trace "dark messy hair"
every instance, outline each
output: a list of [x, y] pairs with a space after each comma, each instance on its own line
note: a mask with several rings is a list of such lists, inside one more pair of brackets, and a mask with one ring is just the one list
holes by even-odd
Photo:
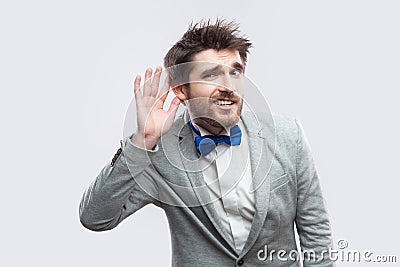
[[[217, 19], [213, 25], [210, 20], [208, 20], [190, 24], [188, 29], [177, 43], [173, 45], [164, 57], [164, 66], [166, 69], [182, 63], [190, 62], [197, 53], [209, 49], [214, 49], [218, 51], [224, 49], [233, 49], [238, 51], [244, 66], [246, 65], [249, 49], [252, 45], [248, 39], [239, 35], [239, 25], [233, 21], [227, 21], [224, 19]], [[170, 71], [170, 76], [175, 76], [171, 73]], [[175, 78], [169, 77], [173, 80]]]

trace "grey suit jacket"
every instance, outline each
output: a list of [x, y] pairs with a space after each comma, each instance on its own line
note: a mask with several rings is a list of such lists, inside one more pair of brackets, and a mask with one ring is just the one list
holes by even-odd
[[159, 149], [155, 152], [149, 152], [133, 146], [128, 139], [121, 142], [121, 148], [111, 163], [105, 166], [96, 179], [84, 193], [80, 206], [80, 221], [86, 228], [96, 231], [102, 231], [114, 228], [123, 220], [147, 204], [152, 203], [163, 209], [168, 219], [172, 243], [172, 266], [300, 266], [300, 260], [296, 259], [295, 224], [300, 238], [301, 250], [310, 252], [304, 257], [303, 266], [333, 266], [333, 262], [329, 260], [327, 251], [332, 245], [330, 226], [313, 160], [301, 126], [297, 120], [289, 117], [274, 115], [270, 121], [261, 115], [255, 117], [243, 114], [242, 119], [248, 135], [253, 180], [255, 187], [255, 205], [256, 209], [249, 236], [242, 251], [237, 250], [220, 222], [207, 192], [201, 171], [196, 170], [198, 155], [194, 147], [193, 134], [184, 116], [177, 119], [169, 132], [164, 135], [158, 144]]

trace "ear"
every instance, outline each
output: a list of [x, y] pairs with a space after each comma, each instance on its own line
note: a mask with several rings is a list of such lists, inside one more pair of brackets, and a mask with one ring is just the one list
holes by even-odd
[[172, 89], [174, 93], [180, 100], [181, 101], [187, 100], [188, 99], [187, 97], [187, 93], [186, 89], [184, 85], [180, 85], [180, 86], [175, 87]]

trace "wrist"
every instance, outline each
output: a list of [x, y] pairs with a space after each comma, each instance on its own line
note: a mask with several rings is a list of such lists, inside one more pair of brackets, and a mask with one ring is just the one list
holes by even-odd
[[136, 133], [132, 135], [130, 139], [131, 139], [132, 144], [133, 144], [138, 147], [148, 150], [152, 150], [155, 146], [157, 143], [159, 138], [157, 138], [150, 136], [146, 137], [142, 134], [138, 133]]

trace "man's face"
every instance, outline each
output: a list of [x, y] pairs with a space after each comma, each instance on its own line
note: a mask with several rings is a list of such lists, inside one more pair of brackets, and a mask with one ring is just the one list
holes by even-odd
[[238, 51], [225, 49], [218, 51], [213, 49], [209, 49], [198, 53], [194, 57], [192, 63], [193, 67], [189, 75], [189, 80], [190, 84], [183, 89], [185, 94], [187, 106], [191, 117], [196, 123], [205, 128], [223, 128], [227, 129], [237, 123], [241, 114], [243, 103], [242, 97], [243, 95], [242, 81], [244, 67]]

